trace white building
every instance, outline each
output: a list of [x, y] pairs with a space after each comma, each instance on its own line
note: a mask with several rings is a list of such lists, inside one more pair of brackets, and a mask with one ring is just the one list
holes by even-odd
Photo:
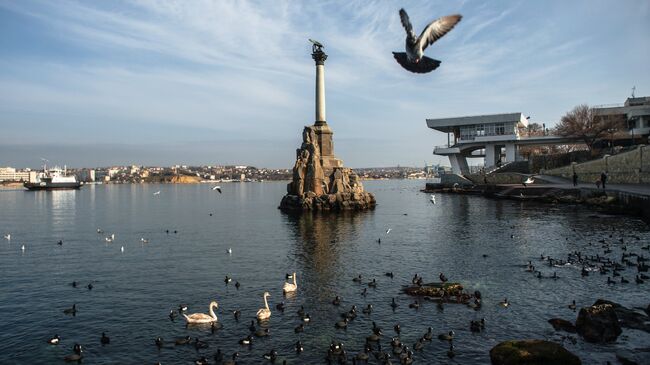
[[520, 135], [520, 130], [528, 127], [528, 121], [521, 112], [501, 114], [470, 116], [449, 118], [427, 119], [427, 126], [432, 129], [447, 133], [448, 144], [444, 146], [436, 146], [433, 153], [437, 155], [448, 156], [451, 164], [453, 173], [461, 175], [471, 173], [467, 161], [467, 157], [485, 157], [484, 167], [489, 168], [524, 159], [518, 152], [520, 145], [547, 145], [573, 143], [578, 139], [573, 138], [554, 136], [536, 136], [532, 137]]
[[29, 181], [30, 171], [21, 171], [11, 167], [0, 168], [0, 181]]

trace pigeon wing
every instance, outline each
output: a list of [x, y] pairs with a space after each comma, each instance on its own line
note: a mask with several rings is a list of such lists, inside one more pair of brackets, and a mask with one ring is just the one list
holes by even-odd
[[418, 63], [410, 62], [407, 57], [406, 53], [402, 52], [393, 52], [394, 57], [399, 64], [405, 69], [414, 73], [426, 73], [430, 72], [434, 70], [439, 66], [441, 62], [437, 60], [426, 57], [422, 57]]
[[409, 44], [413, 44], [415, 43], [417, 39], [408, 15], [404, 9], [402, 8], [399, 12], [401, 22], [406, 31], [407, 35], [407, 39]]
[[438, 19], [434, 21], [427, 25], [417, 40], [418, 45], [423, 51], [430, 45], [442, 37], [447, 33], [454, 28], [454, 27], [463, 17], [459, 14], [455, 14], [453, 15], [445, 16]]

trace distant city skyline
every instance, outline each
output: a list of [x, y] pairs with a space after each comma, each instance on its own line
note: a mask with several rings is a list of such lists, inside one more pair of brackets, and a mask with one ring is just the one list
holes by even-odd
[[[446, 158], [432, 155], [433, 146], [447, 143], [446, 136], [427, 128], [424, 119], [522, 111], [532, 121], [552, 127], [563, 114], [582, 102], [591, 105], [622, 103], [636, 85], [636, 96], [650, 95], [650, 2], [639, 0], [617, 2], [612, 0], [523, 2], [519, 1], [484, 2], [467, 0], [399, 3], [356, 1], [307, 2], [115, 1], [0, 1], [0, 166], [39, 168], [42, 157], [61, 165], [84, 167], [120, 165], [216, 165], [243, 164], [271, 168], [291, 168], [301, 141], [301, 128], [314, 122], [314, 68], [308, 37], [322, 41], [329, 56], [326, 65], [327, 118], [334, 131], [335, 153], [350, 167], [365, 167], [448, 163]], [[404, 5], [416, 29], [443, 15], [459, 13], [464, 17], [455, 29], [425, 52], [429, 56], [443, 61], [438, 71], [419, 76], [406, 72], [393, 60], [391, 51], [403, 51], [404, 33], [397, 12]]]

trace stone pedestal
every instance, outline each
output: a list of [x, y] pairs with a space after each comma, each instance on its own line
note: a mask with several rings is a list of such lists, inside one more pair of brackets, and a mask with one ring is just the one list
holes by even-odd
[[[329, 155], [324, 158], [321, 154], [322, 149], [319, 143], [318, 126], [306, 126], [303, 131], [303, 142], [300, 148], [296, 150], [296, 161], [293, 168], [293, 180], [287, 187], [287, 194], [283, 198], [279, 208], [288, 211], [321, 211], [362, 210], [373, 209], [376, 204], [375, 198], [371, 193], [365, 192], [359, 177], [349, 168], [343, 167], [342, 162], [333, 155]], [[325, 168], [323, 160], [329, 164]]]

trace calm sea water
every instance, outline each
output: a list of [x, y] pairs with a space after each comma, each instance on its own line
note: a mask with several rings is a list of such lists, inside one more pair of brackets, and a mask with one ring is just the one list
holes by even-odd
[[[410, 346], [432, 326], [435, 334], [455, 330], [456, 358], [447, 359], [448, 344], [435, 340], [415, 354], [416, 363], [488, 364], [490, 348], [505, 339], [540, 338], [561, 342], [562, 333], [555, 333], [546, 321], [554, 316], [574, 320], [578, 314], [566, 307], [573, 300], [583, 307], [602, 297], [630, 306], [648, 306], [650, 283], [635, 285], [632, 269], [623, 273], [632, 283], [607, 286], [605, 277], [595, 274], [582, 278], [578, 267], [551, 268], [539, 262], [540, 253], [564, 259], [569, 251], [580, 250], [591, 255], [602, 251], [601, 245], [587, 245], [600, 239], [612, 241], [624, 237], [629, 252], [646, 253], [639, 248], [650, 241], [649, 227], [636, 218], [620, 216], [594, 216], [582, 207], [537, 205], [476, 197], [438, 194], [436, 206], [420, 191], [423, 181], [366, 181], [366, 189], [376, 194], [379, 204], [375, 211], [358, 214], [290, 216], [276, 209], [285, 190], [285, 183], [223, 183], [223, 195], [211, 190], [210, 185], [89, 185], [78, 191], [39, 192], [0, 191], [0, 234], [11, 234], [12, 239], [0, 241], [0, 363], [60, 364], [76, 342], [84, 347], [84, 364], [146, 363], [189, 364], [202, 356], [211, 358], [218, 348], [228, 355], [238, 350], [240, 364], [263, 363], [263, 354], [274, 348], [288, 364], [323, 363], [330, 340], [342, 341], [350, 356], [361, 350], [374, 322], [385, 332], [383, 347], [388, 349], [394, 323], [402, 325], [402, 340]], [[434, 303], [424, 302], [418, 311], [407, 307], [412, 299], [399, 291], [417, 273], [435, 282], [440, 271], [469, 290], [481, 290], [485, 303], [480, 311], [449, 303], [441, 312]], [[563, 343], [586, 363], [614, 361], [614, 350], [648, 347], [650, 335], [626, 328], [616, 344], [595, 346], [581, 341]], [[169, 321], [168, 312], [184, 302], [191, 312], [207, 313], [209, 301], [219, 301], [217, 314], [223, 327], [213, 334], [208, 328], [186, 327], [183, 320]], [[271, 292], [270, 337], [256, 340], [251, 348], [238, 345], [263, 301], [263, 291]], [[359, 315], [344, 332], [333, 325], [352, 304], [358, 305]], [[282, 292], [285, 273], [296, 271], [298, 280], [298, 294], [284, 298]], [[174, 339], [188, 335], [208, 342], [209, 348], [197, 350], [192, 346], [174, 346]], [[523, 269], [530, 259], [548, 276], [555, 271], [560, 279], [537, 279]], [[293, 333], [300, 320], [296, 313], [301, 304], [312, 318], [302, 334]], [[364, 297], [359, 294], [365, 286], [351, 280], [360, 273], [368, 281], [375, 277], [379, 284]], [[486, 331], [476, 334], [469, 332], [469, 320], [486, 318]], [[295, 341], [301, 340], [306, 350], [298, 356], [293, 350]], [[368, 317], [359, 311], [370, 302], [376, 310]], [[62, 312], [76, 302], [78, 313], [73, 317]], [[56, 333], [62, 338], [57, 347], [45, 342]], [[99, 344], [102, 331], [112, 339], [108, 346]], [[507, 309], [497, 305], [505, 296], [513, 304]], [[160, 335], [166, 342], [160, 351], [153, 342]], [[284, 315], [274, 308], [279, 301], [287, 303]], [[340, 308], [330, 304], [336, 295], [343, 297]], [[613, 245], [612, 257], [620, 258], [620, 245]], [[389, 305], [393, 296], [400, 305], [394, 312]], [[242, 310], [239, 323], [232, 316], [232, 310]], [[114, 233], [115, 241], [107, 244], [105, 237]], [[228, 286], [223, 282], [226, 274], [234, 279]], [[81, 283], [77, 289], [70, 286], [72, 280]], [[393, 271], [393, 280], [383, 274]]]

